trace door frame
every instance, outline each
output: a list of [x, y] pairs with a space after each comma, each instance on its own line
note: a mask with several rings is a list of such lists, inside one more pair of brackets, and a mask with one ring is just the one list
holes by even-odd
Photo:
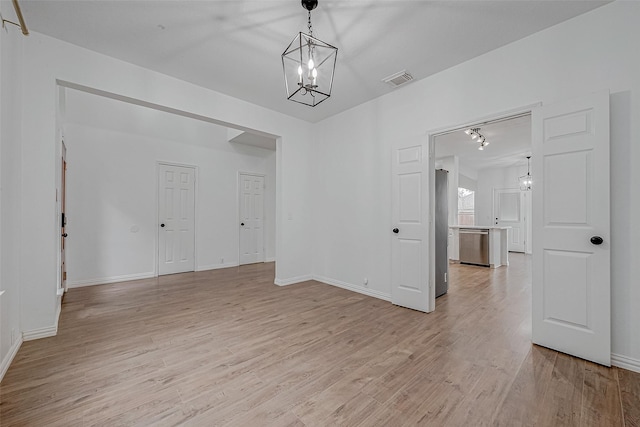
[[[237, 182], [236, 195], [237, 201], [236, 205], [237, 209], [236, 215], [237, 223], [236, 222], [238, 241], [238, 263], [237, 261], [238, 266], [243, 265], [241, 262], [241, 239], [240, 226], [241, 200], [240, 196], [241, 182], [241, 177], [244, 175], [262, 177], [264, 181], [264, 186], [263, 190], [266, 190], [267, 180], [266, 174], [260, 173], [241, 171], [237, 171]], [[263, 246], [262, 252], [263, 254], [263, 258], [262, 263], [265, 263], [267, 259], [266, 252], [266, 211], [265, 207], [266, 195], [266, 191], [263, 191], [263, 197], [262, 201], [263, 207], [262, 211], [263, 213], [263, 225], [262, 229], [263, 239], [262, 238]]]
[[67, 193], [66, 189], [67, 185], [67, 165], [66, 154], [67, 150], [63, 135], [59, 138], [61, 143], [60, 150], [60, 164], [61, 168], [60, 173], [60, 184], [59, 207], [60, 211], [58, 216], [59, 244], [58, 246], [59, 250], [58, 262], [60, 271], [59, 276], [60, 283], [58, 289], [58, 296], [62, 293], [62, 297], [68, 291], [67, 278], [66, 258], [67, 247], [65, 238], [67, 217], [66, 214], [66, 205]]
[[[435, 220], [435, 138], [444, 134], [473, 127], [478, 127], [478, 125], [494, 121], [508, 119], [512, 117], [523, 115], [532, 115], [533, 110], [542, 106], [542, 101], [522, 107], [490, 114], [477, 119], [438, 128], [428, 131], [426, 135], [429, 147], [429, 237], [428, 235], [430, 252], [429, 259], [429, 288], [430, 308], [436, 310], [435, 289]], [[538, 160], [532, 159], [532, 164]], [[532, 248], [535, 243], [532, 238]], [[532, 269], [535, 268], [532, 261]]]
[[199, 199], [198, 195], [199, 191], [199, 178], [198, 180], [199, 168], [197, 165], [167, 161], [156, 160], [155, 175], [155, 199], [154, 201], [156, 213], [156, 217], [154, 226], [156, 227], [155, 239], [154, 262], [154, 277], [159, 277], [159, 248], [160, 234], [159, 201], [159, 189], [160, 187], [159, 172], [161, 166], [174, 166], [194, 169], [194, 271], [198, 271], [197, 252], [197, 235], [198, 211]]

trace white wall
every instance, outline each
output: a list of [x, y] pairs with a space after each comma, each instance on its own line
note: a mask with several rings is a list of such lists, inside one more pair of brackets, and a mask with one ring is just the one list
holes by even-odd
[[59, 144], [56, 140], [57, 79], [164, 108], [170, 108], [192, 115], [199, 115], [238, 127], [257, 130], [278, 136], [276, 200], [276, 282], [284, 284], [310, 277], [311, 205], [309, 165], [311, 161], [311, 128], [309, 124], [282, 114], [139, 67], [33, 32], [24, 41], [23, 88], [22, 153], [22, 212], [23, 224], [21, 231], [22, 246], [19, 257], [26, 262], [21, 271], [22, 313], [22, 328], [29, 337], [53, 335], [57, 327], [57, 313], [61, 302], [56, 294], [58, 283], [57, 253], [59, 241], [59, 219], [56, 215], [55, 186], [59, 160]]
[[[21, 217], [20, 211], [21, 189], [21, 131], [20, 127], [22, 114], [21, 89], [22, 62], [21, 45], [23, 36], [19, 28], [9, 25], [0, 32], [0, 292], [4, 292], [0, 299], [0, 381], [21, 341], [20, 310], [20, 268], [21, 260], [19, 256], [21, 245], [20, 231]], [[4, 18], [13, 20], [13, 9], [11, 3], [2, 1], [0, 5], [0, 12]]]
[[390, 292], [391, 204], [390, 172], [392, 143], [423, 143], [428, 132], [465, 124], [541, 102], [551, 103], [604, 89], [611, 90], [612, 221], [612, 352], [640, 361], [640, 336], [633, 326], [640, 324], [640, 287], [636, 278], [640, 276], [640, 263], [631, 261], [640, 259], [640, 222], [630, 220], [640, 217], [640, 193], [631, 185], [640, 181], [640, 168], [631, 167], [640, 163], [640, 121], [633, 119], [640, 115], [640, 51], [632, 40], [640, 40], [640, 28], [637, 24], [640, 8], [638, 2], [614, 2], [593, 11], [464, 63], [426, 79], [412, 83], [389, 94], [318, 123], [315, 127], [314, 155], [321, 167], [314, 168], [315, 218], [314, 273], [319, 277], [362, 287], [361, 278], [367, 276], [371, 287], [383, 292]]
[[477, 187], [478, 185], [477, 181], [477, 177], [474, 179], [467, 176], [459, 172], [458, 177], [458, 186], [462, 188], [465, 188], [469, 190], [477, 191]]
[[156, 272], [157, 234], [157, 161], [190, 165], [198, 167], [196, 203], [196, 271], [238, 265], [238, 210], [237, 177], [239, 171], [266, 174], [265, 208], [266, 258], [275, 258], [275, 151], [227, 142], [228, 128], [74, 90], [67, 89], [64, 133], [67, 150], [67, 201], [68, 231], [66, 260], [69, 287], [154, 276]]

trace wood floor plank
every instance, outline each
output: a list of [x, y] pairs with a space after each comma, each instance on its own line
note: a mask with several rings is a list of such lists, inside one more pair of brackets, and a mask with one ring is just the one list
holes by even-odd
[[505, 398], [500, 405], [496, 414], [494, 425], [499, 426], [510, 426], [513, 420], [527, 420], [535, 423], [543, 409], [543, 402], [551, 381], [552, 373], [557, 356], [557, 352], [538, 346], [532, 346], [530, 352], [522, 363], [517, 375], [511, 385]]
[[551, 378], [541, 407], [545, 409], [539, 412], [540, 425], [569, 426], [579, 426], [581, 421], [581, 412], [586, 366], [584, 361], [567, 355], [562, 353], [558, 353], [554, 365]]
[[620, 392], [616, 374], [616, 370], [597, 365], [591, 362], [585, 362], [585, 369], [583, 390], [583, 404], [581, 410], [581, 425], [588, 426], [619, 426], [623, 425], [622, 412], [622, 405], [620, 399]]
[[640, 373], [633, 372], [623, 369], [617, 369], [617, 374], [620, 387], [621, 397], [621, 402], [623, 410], [624, 420], [626, 427], [640, 427]]
[[227, 269], [182, 274], [70, 290], [64, 300], [57, 336], [24, 343], [0, 385], [0, 426], [110, 426], [114, 425], [193, 426], [292, 426], [509, 425], [581, 425], [622, 425], [622, 413], [627, 426], [638, 427], [639, 376], [628, 371], [604, 368], [531, 344], [530, 257], [512, 254], [509, 268], [492, 269], [451, 264], [449, 293], [438, 299], [436, 312], [426, 314], [313, 281], [282, 287], [274, 286], [274, 264], [257, 264]]

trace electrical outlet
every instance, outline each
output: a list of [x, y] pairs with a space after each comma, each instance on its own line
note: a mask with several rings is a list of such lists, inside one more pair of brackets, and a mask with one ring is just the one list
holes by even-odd
[[224, 264], [224, 258], [220, 258], [220, 263], [223, 264]]
[[365, 277], [363, 282], [366, 288], [367, 285], [368, 287], [368, 278]]

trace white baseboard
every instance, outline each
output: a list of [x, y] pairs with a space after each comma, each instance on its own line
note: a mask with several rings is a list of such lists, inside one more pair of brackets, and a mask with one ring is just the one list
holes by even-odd
[[32, 330], [28, 331], [24, 331], [22, 334], [22, 341], [29, 341], [42, 338], [52, 337], [57, 335], [57, 321], [55, 325], [51, 326]]
[[391, 295], [382, 292], [359, 286], [321, 276], [313, 276], [314, 280], [330, 285], [345, 289], [351, 291], [369, 296], [379, 299], [391, 302]]
[[3, 378], [21, 346], [22, 342], [23, 342], [21, 337], [18, 338], [14, 343], [9, 350], [8, 354], [4, 358], [0, 366], [0, 383]]
[[238, 263], [234, 262], [235, 263], [229, 263], [215, 264], [199, 266], [196, 269], [196, 271], [203, 271], [219, 269], [234, 267], [238, 267]]
[[632, 371], [640, 373], [640, 360], [621, 355], [617, 354], [611, 354], [611, 364], [614, 366], [626, 369]]
[[98, 285], [127, 281], [151, 278], [156, 277], [155, 272], [144, 272], [146, 273], [141, 273], [125, 275], [104, 277], [100, 278], [85, 280], [67, 281], [67, 288], [75, 288]]
[[305, 275], [291, 278], [287, 279], [280, 279], [276, 278], [273, 283], [279, 286], [286, 286], [306, 281], [313, 280], [313, 276], [309, 274], [310, 275]]

